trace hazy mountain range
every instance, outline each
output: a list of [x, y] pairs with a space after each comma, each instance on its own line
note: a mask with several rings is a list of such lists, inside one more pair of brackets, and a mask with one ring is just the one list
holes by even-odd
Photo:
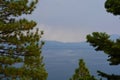
[[[92, 48], [94, 47], [90, 46], [90, 44], [84, 41], [85, 42], [68, 42], [64, 43], [66, 42], [53, 41], [45, 41], [44, 49], [45, 48]], [[117, 40], [115, 39], [120, 38], [120, 36], [116, 34], [112, 34], [114, 35], [111, 35], [110, 39], [113, 40]]]
[[81, 48], [79, 47], [85, 48], [90, 47], [89, 44], [90, 43], [84, 42], [76, 42], [68, 43], [70, 42], [67, 43], [55, 41], [45, 41], [45, 43], [44, 47], [45, 47], [49, 48], [47, 47], [52, 48], [69, 48], [67, 47], [71, 48], [69, 47], [76, 48]]

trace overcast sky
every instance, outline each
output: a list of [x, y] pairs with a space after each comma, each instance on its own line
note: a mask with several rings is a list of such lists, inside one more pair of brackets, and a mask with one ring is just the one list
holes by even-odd
[[44, 33], [43, 38], [46, 40], [52, 40], [66, 42], [77, 42], [86, 41], [85, 37], [86, 37], [87, 34], [91, 34], [93, 32], [97, 31], [102, 32], [106, 32], [109, 34], [120, 34], [120, 21], [119, 16], [115, 16], [109, 13], [107, 13], [104, 7], [104, 4], [105, 0], [68, 0], [40, 0], [38, 4], [37, 3], [37, 7], [33, 13], [33, 15], [28, 17], [34, 20], [38, 23], [37, 27], [38, 27], [42, 30], [44, 30]]

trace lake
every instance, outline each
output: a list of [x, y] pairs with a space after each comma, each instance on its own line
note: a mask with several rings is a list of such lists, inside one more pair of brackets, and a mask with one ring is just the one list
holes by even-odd
[[44, 57], [44, 61], [46, 69], [48, 73], [48, 79], [46, 80], [69, 80], [69, 78], [73, 75], [75, 70], [78, 66], [78, 60], [82, 58], [85, 62], [87, 67], [92, 75], [93, 75], [98, 78], [99, 78], [96, 71], [99, 70], [105, 72], [109, 74], [120, 74], [120, 65], [116, 66], [109, 66], [109, 62], [107, 60], [108, 56], [101, 51], [98, 51], [98, 52], [94, 50], [94, 49], [90, 47], [91, 48], [87, 47], [88, 48], [82, 47], [59, 47], [55, 46], [53, 47], [49, 46], [51, 47], [44, 47], [42, 53], [42, 54]]

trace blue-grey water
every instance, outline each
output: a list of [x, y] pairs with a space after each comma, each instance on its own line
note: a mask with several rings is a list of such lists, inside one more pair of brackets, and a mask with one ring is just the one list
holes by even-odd
[[107, 60], [108, 56], [101, 51], [96, 52], [93, 48], [89, 48], [75, 47], [67, 47], [69, 48], [65, 47], [66, 48], [62, 47], [46, 47], [42, 49], [44, 50], [43, 51], [42, 53], [44, 57], [45, 66], [48, 73], [48, 79], [46, 80], [69, 80], [69, 78], [73, 75], [75, 70], [78, 66], [78, 60], [82, 58], [86, 62], [86, 66], [87, 66], [91, 74], [97, 77], [98, 79], [97, 72], [95, 71], [99, 70], [105, 72], [109, 74], [120, 74], [120, 65], [116, 66], [109, 66], [109, 62]]

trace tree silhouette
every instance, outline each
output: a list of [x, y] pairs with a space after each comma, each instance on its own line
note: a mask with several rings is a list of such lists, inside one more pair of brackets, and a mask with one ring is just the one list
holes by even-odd
[[38, 0], [0, 0], [0, 79], [2, 80], [6, 79], [11, 80], [15, 79], [22, 80], [46, 80], [47, 78], [47, 73], [44, 67], [43, 58], [41, 54], [41, 50], [44, 43], [45, 42], [40, 41], [41, 36], [43, 35], [43, 31], [39, 32], [39, 29], [35, 29], [37, 30], [34, 32], [32, 30], [36, 25], [37, 23], [33, 21], [30, 21], [24, 18], [20, 19], [20, 16], [25, 15], [31, 14], [34, 9], [35, 9], [36, 5], [38, 2]]
[[75, 71], [74, 76], [73, 74], [72, 78], [69, 79], [71, 80], [97, 80], [92, 76], [90, 75], [89, 71], [86, 66], [84, 61], [82, 60], [84, 59], [80, 59], [79, 62], [79, 66]]
[[114, 15], [120, 15], [120, 0], [106, 0], [105, 5], [106, 11], [112, 13]]
[[107, 80], [120, 80], [120, 75], [116, 75], [112, 74], [112, 75], [104, 73], [105, 72], [97, 71], [99, 76], [101, 76], [105, 78], [107, 78]]

